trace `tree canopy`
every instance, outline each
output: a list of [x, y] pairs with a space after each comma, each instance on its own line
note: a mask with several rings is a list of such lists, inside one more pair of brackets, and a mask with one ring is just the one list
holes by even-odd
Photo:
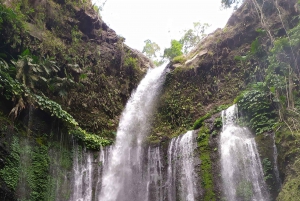
[[158, 59], [158, 55], [160, 51], [160, 48], [158, 44], [148, 39], [144, 41], [145, 45], [142, 52], [153, 61], [155, 65], [159, 65], [163, 63], [164, 63], [164, 58], [171, 60], [176, 57], [181, 55], [186, 54], [194, 47], [206, 36], [205, 32], [206, 30], [210, 25], [206, 23], [196, 22], [193, 23], [193, 27], [192, 29], [184, 30], [184, 34], [181, 38], [180, 40], [171, 39], [171, 45], [169, 48], [165, 48], [164, 50], [163, 59]]
[[147, 57], [152, 58], [157, 57], [157, 55], [156, 55], [158, 51], [159, 53], [160, 49], [160, 48], [157, 43], [151, 41], [151, 40], [148, 39], [144, 41], [145, 45], [142, 52], [146, 54]]
[[222, 3], [223, 8], [231, 8], [233, 5], [236, 9], [237, 8], [239, 4], [243, 2], [245, 0], [221, 0], [221, 5]]
[[202, 40], [206, 35], [204, 32], [206, 31], [206, 30], [210, 25], [206, 23], [203, 24], [199, 22], [194, 22], [193, 25], [194, 26], [193, 29], [185, 30], [184, 33], [185, 31], [184, 35], [179, 41], [183, 46], [183, 52], [186, 54]]
[[175, 40], [171, 40], [171, 46], [170, 48], [166, 48], [164, 51], [164, 57], [168, 58], [168, 59], [172, 60], [174, 57], [179, 56], [183, 54], [182, 49], [183, 46], [179, 41]]

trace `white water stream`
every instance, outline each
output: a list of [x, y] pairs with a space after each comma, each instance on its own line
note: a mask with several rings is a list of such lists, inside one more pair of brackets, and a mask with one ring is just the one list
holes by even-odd
[[[99, 190], [98, 186], [102, 185], [101, 184], [102, 176], [102, 172], [107, 168], [108, 164], [108, 157], [110, 153], [112, 148], [111, 146], [103, 148], [102, 147], [98, 157], [96, 157], [95, 152], [88, 151], [84, 150], [79, 146], [75, 144], [74, 146], [73, 177], [73, 187], [71, 196], [70, 201], [87, 201], [98, 200]], [[95, 193], [92, 192], [95, 191]]]
[[[193, 169], [200, 164], [195, 162], [199, 158], [194, 153], [197, 147], [196, 140], [197, 135], [194, 131], [190, 131], [185, 134], [171, 140], [167, 149], [162, 149], [162, 146], [150, 147], [142, 146], [150, 128], [152, 115], [155, 110], [156, 102], [165, 78], [165, 70], [163, 66], [155, 69], [150, 69], [149, 71], [129, 100], [121, 117], [114, 146], [101, 150], [98, 158], [91, 152], [80, 151], [75, 145], [74, 158], [74, 180], [72, 197], [70, 201], [90, 201], [94, 200], [101, 201], [174, 201], [178, 200], [191, 201], [197, 200], [200, 191], [197, 187], [198, 183], [198, 176]], [[167, 155], [167, 159], [162, 157]]]
[[125, 109], [122, 114], [119, 125], [115, 144], [109, 159], [109, 164], [107, 169], [104, 173], [102, 182], [102, 186], [99, 200], [104, 201], [142, 201], [147, 199], [147, 171], [143, 167], [143, 157], [144, 159], [142, 144], [149, 130], [151, 122], [151, 118], [163, 83], [165, 78], [165, 67], [160, 67], [153, 69], [149, 69], [145, 77], [138, 86], [136, 90], [132, 95], [126, 105]]
[[92, 170], [93, 172], [92, 165], [92, 157], [90, 152], [86, 153], [77, 146], [74, 146], [74, 165], [73, 163], [74, 169], [74, 182], [72, 200], [77, 201], [92, 200]]
[[196, 164], [195, 159], [194, 152], [197, 147], [195, 138], [194, 131], [188, 131], [187, 133], [171, 140], [168, 150], [168, 161], [167, 186], [168, 184], [167, 193], [168, 201], [184, 200], [185, 201], [195, 201], [198, 194], [202, 190], [197, 188], [197, 181], [198, 175], [194, 172]]
[[235, 104], [222, 112], [223, 126], [220, 143], [221, 157], [222, 175], [224, 192], [228, 201], [269, 201], [269, 194], [264, 180], [263, 171], [256, 145], [254, 137], [249, 130], [245, 127], [238, 126], [236, 123], [237, 117], [237, 108]]

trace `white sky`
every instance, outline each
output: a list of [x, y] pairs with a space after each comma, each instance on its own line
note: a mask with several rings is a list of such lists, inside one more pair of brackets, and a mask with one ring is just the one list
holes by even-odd
[[[140, 51], [144, 48], [144, 40], [149, 39], [160, 46], [162, 51], [166, 48], [170, 46], [171, 39], [179, 40], [183, 35], [183, 30], [193, 28], [193, 22], [199, 22], [212, 24], [208, 31], [211, 32], [218, 28], [222, 28], [224, 27], [232, 12], [231, 10], [221, 10], [220, 0], [108, 0], [100, 13], [104, 21], [118, 34], [126, 38], [125, 43], [129, 46]], [[100, 6], [105, 0], [91, 0]]]

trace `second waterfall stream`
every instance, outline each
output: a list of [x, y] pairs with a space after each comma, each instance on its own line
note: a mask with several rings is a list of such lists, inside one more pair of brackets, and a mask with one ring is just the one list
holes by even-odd
[[269, 195], [267, 186], [264, 180], [263, 170], [254, 138], [248, 128], [237, 125], [237, 106], [233, 105], [226, 110], [222, 112], [223, 129], [222, 130], [220, 140], [221, 162], [221, 169], [223, 184], [223, 191], [228, 201], [269, 201]]

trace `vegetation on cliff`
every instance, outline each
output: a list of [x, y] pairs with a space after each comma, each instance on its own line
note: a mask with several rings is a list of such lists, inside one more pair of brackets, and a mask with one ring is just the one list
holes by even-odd
[[0, 18], [1, 42], [0, 54], [1, 92], [8, 99], [14, 101], [14, 106], [10, 113], [15, 119], [30, 105], [43, 110], [65, 122], [71, 128], [78, 126], [90, 132], [106, 138], [113, 139], [118, 122], [118, 118], [131, 92], [135, 87], [143, 74], [143, 69], [151, 66], [150, 61], [138, 53], [123, 44], [123, 38], [119, 38], [101, 19], [90, 2], [79, 3], [75, 1], [62, 2], [52, 1], [43, 2], [37, 1], [1, 1], [0, 10]]
[[[276, 144], [278, 148], [280, 170], [283, 183], [282, 191], [273, 193], [274, 199], [278, 196], [277, 200], [297, 200], [296, 196], [292, 199], [291, 194], [296, 195], [294, 191], [290, 194], [288, 189], [295, 189], [300, 187], [299, 182], [293, 179], [299, 176], [296, 166], [299, 156], [297, 142], [299, 135], [300, 110], [299, 105], [299, 56], [299, 5], [297, 1], [280, 1], [276, 2], [264, 0], [266, 1], [246, 1], [229, 20], [227, 26], [222, 30], [217, 30], [206, 38], [191, 52], [185, 57], [185, 61], [174, 59], [169, 66], [173, 71], [168, 74], [151, 137], [151, 140], [164, 139], [163, 133], [167, 133], [169, 137], [175, 136], [192, 128], [201, 128], [213, 112], [219, 105], [237, 103], [246, 120], [239, 123], [246, 123], [257, 134], [272, 138], [271, 132], [276, 132]], [[274, 167], [272, 156], [268, 151], [262, 154], [266, 169], [269, 161]], [[269, 182], [270, 170], [265, 170], [265, 177]], [[263, 144], [264, 136], [259, 143]]]
[[[41, 200], [52, 199], [57, 195], [63, 200], [69, 199], [70, 193], [68, 188], [59, 191], [59, 196], [56, 191], [66, 184], [62, 182], [64, 174], [68, 174], [72, 165], [71, 150], [69, 146], [75, 142], [89, 149], [98, 150], [103, 146], [111, 144], [115, 136], [120, 114], [127, 100], [148, 67], [152, 66], [150, 60], [138, 52], [128, 47], [123, 43], [125, 39], [120, 37], [104, 23], [89, 1], [12, 1], [0, 0], [0, 106], [1, 110], [0, 121], [1, 128], [0, 135], [0, 198], [5, 197], [10, 200], [24, 199], [31, 200]], [[55, 152], [61, 153], [63, 157], [55, 157]], [[56, 175], [49, 171], [57, 171]]]
[[[76, 1], [2, 1], [0, 5], [0, 102], [3, 112], [0, 116], [1, 128], [0, 165], [1, 191], [12, 192], [20, 185], [20, 169], [29, 169], [23, 174], [29, 182], [24, 185], [30, 188], [29, 194], [25, 196], [33, 200], [43, 200], [47, 189], [54, 178], [48, 177], [50, 163], [55, 161], [48, 156], [48, 150], [59, 150], [50, 141], [55, 136], [67, 144], [71, 142], [67, 138], [62, 140], [63, 133], [70, 133], [79, 143], [90, 149], [98, 150], [103, 146], [111, 144], [116, 132], [119, 116], [128, 98], [143, 74], [143, 68], [150, 65], [148, 60], [124, 44], [123, 39], [117, 36], [101, 19], [95, 12], [90, 2], [80, 3]], [[184, 34], [185, 40], [171, 42], [172, 46], [165, 51], [165, 56], [173, 60], [169, 66], [172, 71], [168, 74], [153, 125], [154, 125], [149, 141], [153, 143], [157, 143], [180, 134], [190, 129], [199, 129], [198, 143], [201, 162], [201, 174], [205, 191], [205, 200], [212, 200], [216, 198], [214, 167], [212, 148], [209, 144], [217, 133], [217, 129], [211, 132], [205, 122], [233, 102], [237, 103], [249, 126], [257, 135], [275, 132], [279, 156], [279, 167], [283, 184], [277, 200], [296, 200], [299, 196], [300, 178], [299, 162], [300, 82], [299, 57], [300, 41], [299, 6], [297, 1], [253, 1], [247, 0], [236, 12], [223, 30], [219, 30], [203, 39], [199, 46], [184, 57], [182, 52], [189, 50], [198, 38], [189, 30]], [[21, 167], [21, 161], [24, 156], [20, 152], [20, 142], [26, 138], [30, 139], [30, 160], [26, 167]], [[148, 56], [154, 55], [160, 49], [152, 41], [146, 41], [145, 51]], [[67, 150], [66, 160], [61, 159], [58, 166], [70, 170], [71, 158]], [[269, 180], [271, 159], [266, 157], [263, 161], [265, 169], [265, 179]], [[40, 114], [41, 120], [32, 122], [32, 110], [45, 111]], [[43, 117], [56, 125], [57, 132], [42, 123]], [[242, 1], [223, 1], [225, 7]], [[219, 117], [214, 123], [216, 128], [220, 128], [221, 121]], [[21, 120], [20, 126], [11, 119]], [[63, 198], [68, 199], [68, 193], [64, 192]], [[6, 118], [9, 114], [12, 119]]]

